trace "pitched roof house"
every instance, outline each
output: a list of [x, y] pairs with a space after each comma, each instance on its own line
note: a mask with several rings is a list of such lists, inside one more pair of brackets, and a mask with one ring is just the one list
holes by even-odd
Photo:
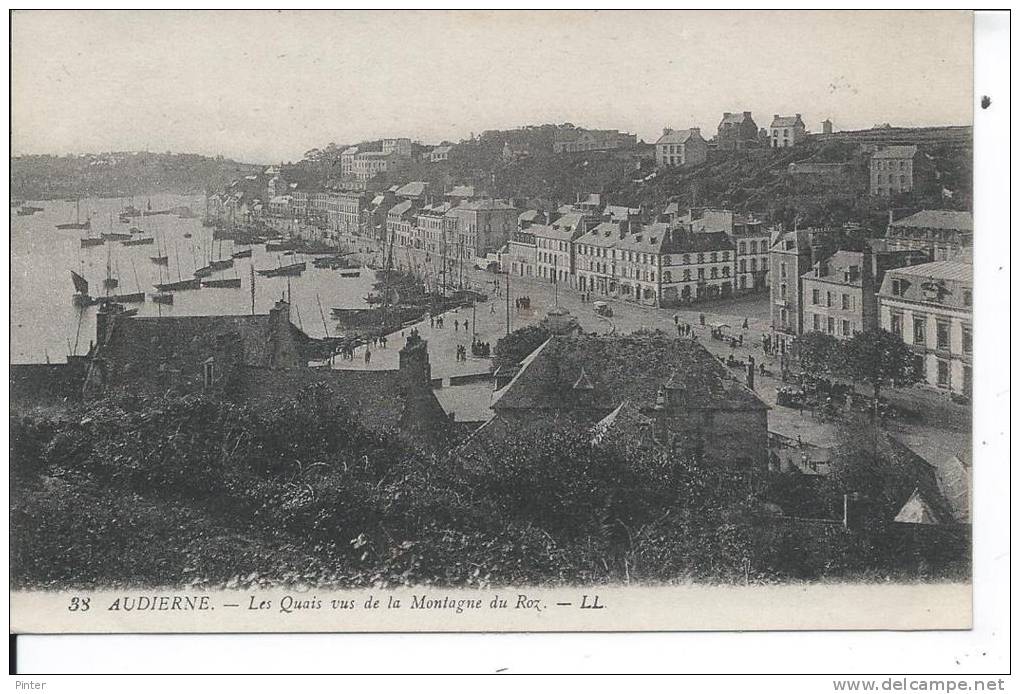
[[699, 343], [655, 333], [614, 337], [578, 335], [554, 335], [524, 359], [508, 382], [498, 378], [491, 405], [495, 417], [474, 438], [509, 436], [524, 428], [583, 424], [602, 434], [615, 426], [632, 429], [629, 433], [653, 442], [659, 448], [700, 456], [714, 463], [736, 469], [764, 469], [767, 463], [767, 405]]

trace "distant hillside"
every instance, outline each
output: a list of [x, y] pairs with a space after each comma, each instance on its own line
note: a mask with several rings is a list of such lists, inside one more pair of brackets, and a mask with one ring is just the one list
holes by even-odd
[[231, 180], [259, 170], [262, 166], [241, 163], [219, 157], [215, 158], [192, 154], [125, 152], [66, 156], [33, 155], [11, 158], [11, 193], [13, 197], [33, 200], [92, 196], [101, 197], [119, 197], [157, 193], [194, 194], [221, 187]]
[[[613, 151], [555, 154], [551, 149], [558, 132], [574, 128], [572, 124], [529, 126], [505, 131], [493, 130], [453, 145], [446, 162], [413, 161], [389, 171], [380, 185], [416, 180], [429, 181], [438, 192], [465, 183], [496, 197], [524, 200], [540, 199], [560, 203], [574, 201], [579, 194], [600, 193], [611, 203], [657, 211], [673, 200], [683, 205], [720, 207], [762, 214], [768, 221], [788, 225], [838, 225], [848, 221], [867, 223], [877, 231], [884, 228], [890, 208], [926, 208], [971, 209], [972, 196], [972, 148], [969, 128], [882, 128], [812, 137], [794, 147], [733, 152], [713, 151], [705, 164], [691, 167], [657, 170], [654, 160], [654, 146], [643, 143]], [[869, 157], [879, 146], [915, 141], [929, 158], [939, 178], [932, 189], [886, 199], [869, 196]], [[788, 170], [791, 164], [842, 164], [839, 176], [796, 175]], [[299, 163], [324, 181], [327, 168], [314, 160]], [[952, 195], [943, 197], [943, 188]]]

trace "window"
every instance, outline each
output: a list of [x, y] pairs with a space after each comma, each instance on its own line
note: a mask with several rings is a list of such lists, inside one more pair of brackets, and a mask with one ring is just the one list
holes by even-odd
[[690, 270], [685, 269], [683, 272], [683, 279], [684, 281], [688, 281], [691, 279], [691, 275]]
[[914, 318], [913, 321], [914, 344], [923, 345], [926, 343], [926, 323], [924, 318]]
[[827, 319], [827, 332], [831, 335], [835, 334], [835, 320], [832, 316]]
[[722, 270], [722, 273], [723, 277], [729, 277], [730, 275], [730, 267], [728, 266], [724, 266]]
[[951, 385], [951, 374], [949, 361], [940, 359], [937, 362], [937, 386], [949, 388]]
[[903, 318], [901, 314], [895, 313], [890, 314], [890, 332], [902, 339], [902, 322]]
[[850, 294], [842, 294], [842, 310], [848, 310], [851, 308], [850, 301]]
[[689, 254], [683, 254], [682, 259], [682, 263], [685, 264], [689, 264], [690, 262], [690, 258]]
[[727, 261], [729, 260], [727, 251], [723, 251], [721, 257], [723, 261]]
[[738, 253], [741, 254], [745, 254], [746, 249], [744, 240], [738, 243]]
[[787, 297], [787, 286], [784, 282], [780, 286], [780, 298], [784, 301]]
[[758, 268], [757, 265], [757, 258], [751, 258], [751, 261], [750, 268], [752, 272], [756, 272]]
[[812, 326], [814, 331], [820, 331], [821, 327], [820, 316], [817, 314], [813, 314], [812, 319]]
[[832, 292], [827, 291], [826, 294], [826, 306], [828, 307], [832, 307], [833, 303], [833, 297]]
[[781, 278], [786, 278], [787, 276], [787, 269], [786, 264], [785, 262], [780, 264], [780, 270], [781, 270], [780, 274]]
[[742, 273], [746, 272], [746, 261], [745, 259], [741, 259], [739, 263], [739, 271]]
[[946, 350], [950, 349], [950, 326], [948, 322], [942, 321], [936, 321], [936, 345], [938, 349]]
[[699, 263], [703, 263], [704, 261], [704, 254], [702, 253], [698, 253], [697, 256], [697, 262]]
[[966, 307], [972, 307], [972, 291], [969, 289], [964, 289], [962, 293], [963, 295], [963, 305]]
[[812, 305], [818, 305], [820, 301], [820, 291], [817, 289], [812, 289]]
[[714, 279], [718, 278], [718, 268], [713, 266], [710, 270], [710, 275], [712, 279]]
[[702, 266], [697, 269], [697, 275], [699, 280], [703, 280], [705, 277], [705, 270]]
[[964, 325], [962, 328], [962, 352], [968, 355], [972, 354], [972, 336], [971, 327]]
[[850, 321], [843, 319], [841, 327], [843, 336], [848, 336], [852, 335], [852, 329]]

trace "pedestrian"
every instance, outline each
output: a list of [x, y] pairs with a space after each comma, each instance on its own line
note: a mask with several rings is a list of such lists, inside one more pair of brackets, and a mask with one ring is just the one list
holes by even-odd
[[364, 361], [366, 365], [370, 363], [371, 359], [371, 351], [366, 344], [366, 348], [364, 356]]
[[682, 337], [682, 327], [679, 325], [677, 325], [676, 328], [678, 337]]
[[743, 329], [748, 329], [748, 320], [746, 317], [743, 322]]
[[434, 330], [435, 324], [435, 318], [432, 316], [430, 316], [430, 328], [433, 328]]
[[454, 325], [455, 327], [455, 331], [458, 331], [459, 327], [459, 321], [455, 319]]
[[466, 332], [470, 331], [469, 330], [469, 323], [466, 319], [464, 322], [464, 327]]
[[494, 302], [493, 304], [490, 305], [490, 314], [493, 315], [496, 313], [495, 306]]
[[678, 326], [679, 320], [679, 318], [677, 314], [673, 314], [673, 318], [675, 326]]
[[705, 326], [705, 315], [702, 313], [699, 314], [700, 325], [703, 327]]

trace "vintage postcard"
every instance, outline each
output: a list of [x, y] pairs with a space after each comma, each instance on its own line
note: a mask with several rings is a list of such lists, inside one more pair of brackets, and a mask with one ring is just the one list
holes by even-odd
[[10, 530], [13, 633], [968, 629], [971, 624], [971, 455], [974, 310], [973, 18], [970, 12], [504, 12], [392, 11], [16, 11], [11, 15], [10, 302]]

